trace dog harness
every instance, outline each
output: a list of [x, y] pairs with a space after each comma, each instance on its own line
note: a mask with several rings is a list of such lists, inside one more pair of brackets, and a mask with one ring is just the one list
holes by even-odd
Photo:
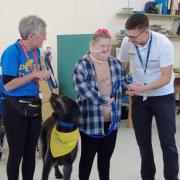
[[77, 144], [79, 136], [79, 130], [77, 129], [72, 132], [65, 133], [61, 132], [56, 129], [56, 126], [54, 126], [54, 127], [51, 134], [50, 144], [50, 148], [52, 155], [54, 158], [59, 157], [65, 155], [69, 153], [74, 149]]

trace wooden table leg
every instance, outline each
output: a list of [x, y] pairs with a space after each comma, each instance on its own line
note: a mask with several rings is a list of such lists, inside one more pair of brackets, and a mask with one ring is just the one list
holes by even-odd
[[132, 118], [131, 113], [132, 115], [132, 109], [131, 98], [129, 95], [129, 99], [128, 112], [128, 117], [127, 128], [133, 128], [132, 122]]

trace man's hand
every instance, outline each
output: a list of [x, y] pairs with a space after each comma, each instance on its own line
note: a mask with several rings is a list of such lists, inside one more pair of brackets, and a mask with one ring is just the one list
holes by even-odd
[[149, 89], [148, 85], [141, 84], [137, 83], [133, 84], [132, 84], [128, 86], [128, 95], [132, 96], [138, 94], [138, 93], [142, 93], [148, 91]]
[[130, 95], [134, 95], [139, 93], [148, 92], [146, 91], [157, 89], [162, 87], [166, 85], [170, 82], [173, 70], [173, 66], [171, 65], [167, 67], [161, 67], [161, 76], [157, 78], [157, 79], [150, 83], [146, 84], [147, 85], [137, 83], [129, 85], [128, 90], [128, 94]]

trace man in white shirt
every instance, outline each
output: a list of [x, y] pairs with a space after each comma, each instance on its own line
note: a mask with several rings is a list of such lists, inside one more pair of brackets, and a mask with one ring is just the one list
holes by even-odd
[[166, 180], [178, 180], [178, 173], [179, 169], [178, 160], [178, 154], [175, 139], [176, 126], [175, 123], [175, 109], [174, 88], [173, 84], [174, 80], [173, 67], [173, 46], [169, 39], [163, 35], [149, 30], [149, 21], [146, 15], [142, 14], [133, 14], [128, 19], [125, 25], [127, 37], [124, 37], [119, 55], [119, 60], [125, 64], [130, 61], [132, 62], [133, 84], [129, 86], [129, 94], [132, 95], [132, 117], [137, 143], [138, 144], [141, 156], [141, 174], [142, 180], [155, 180], [155, 174], [156, 170], [154, 160], [151, 138], [152, 117], [155, 116], [160, 141], [163, 154], [164, 168], [164, 176]]

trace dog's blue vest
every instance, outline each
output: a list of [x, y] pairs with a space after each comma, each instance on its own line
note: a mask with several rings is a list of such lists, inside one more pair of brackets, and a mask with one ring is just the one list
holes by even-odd
[[54, 127], [51, 134], [50, 144], [50, 148], [52, 155], [54, 158], [59, 157], [65, 155], [69, 153], [74, 149], [78, 142], [79, 134], [79, 130], [77, 129], [72, 132], [65, 133], [57, 131], [56, 126], [54, 126]]

